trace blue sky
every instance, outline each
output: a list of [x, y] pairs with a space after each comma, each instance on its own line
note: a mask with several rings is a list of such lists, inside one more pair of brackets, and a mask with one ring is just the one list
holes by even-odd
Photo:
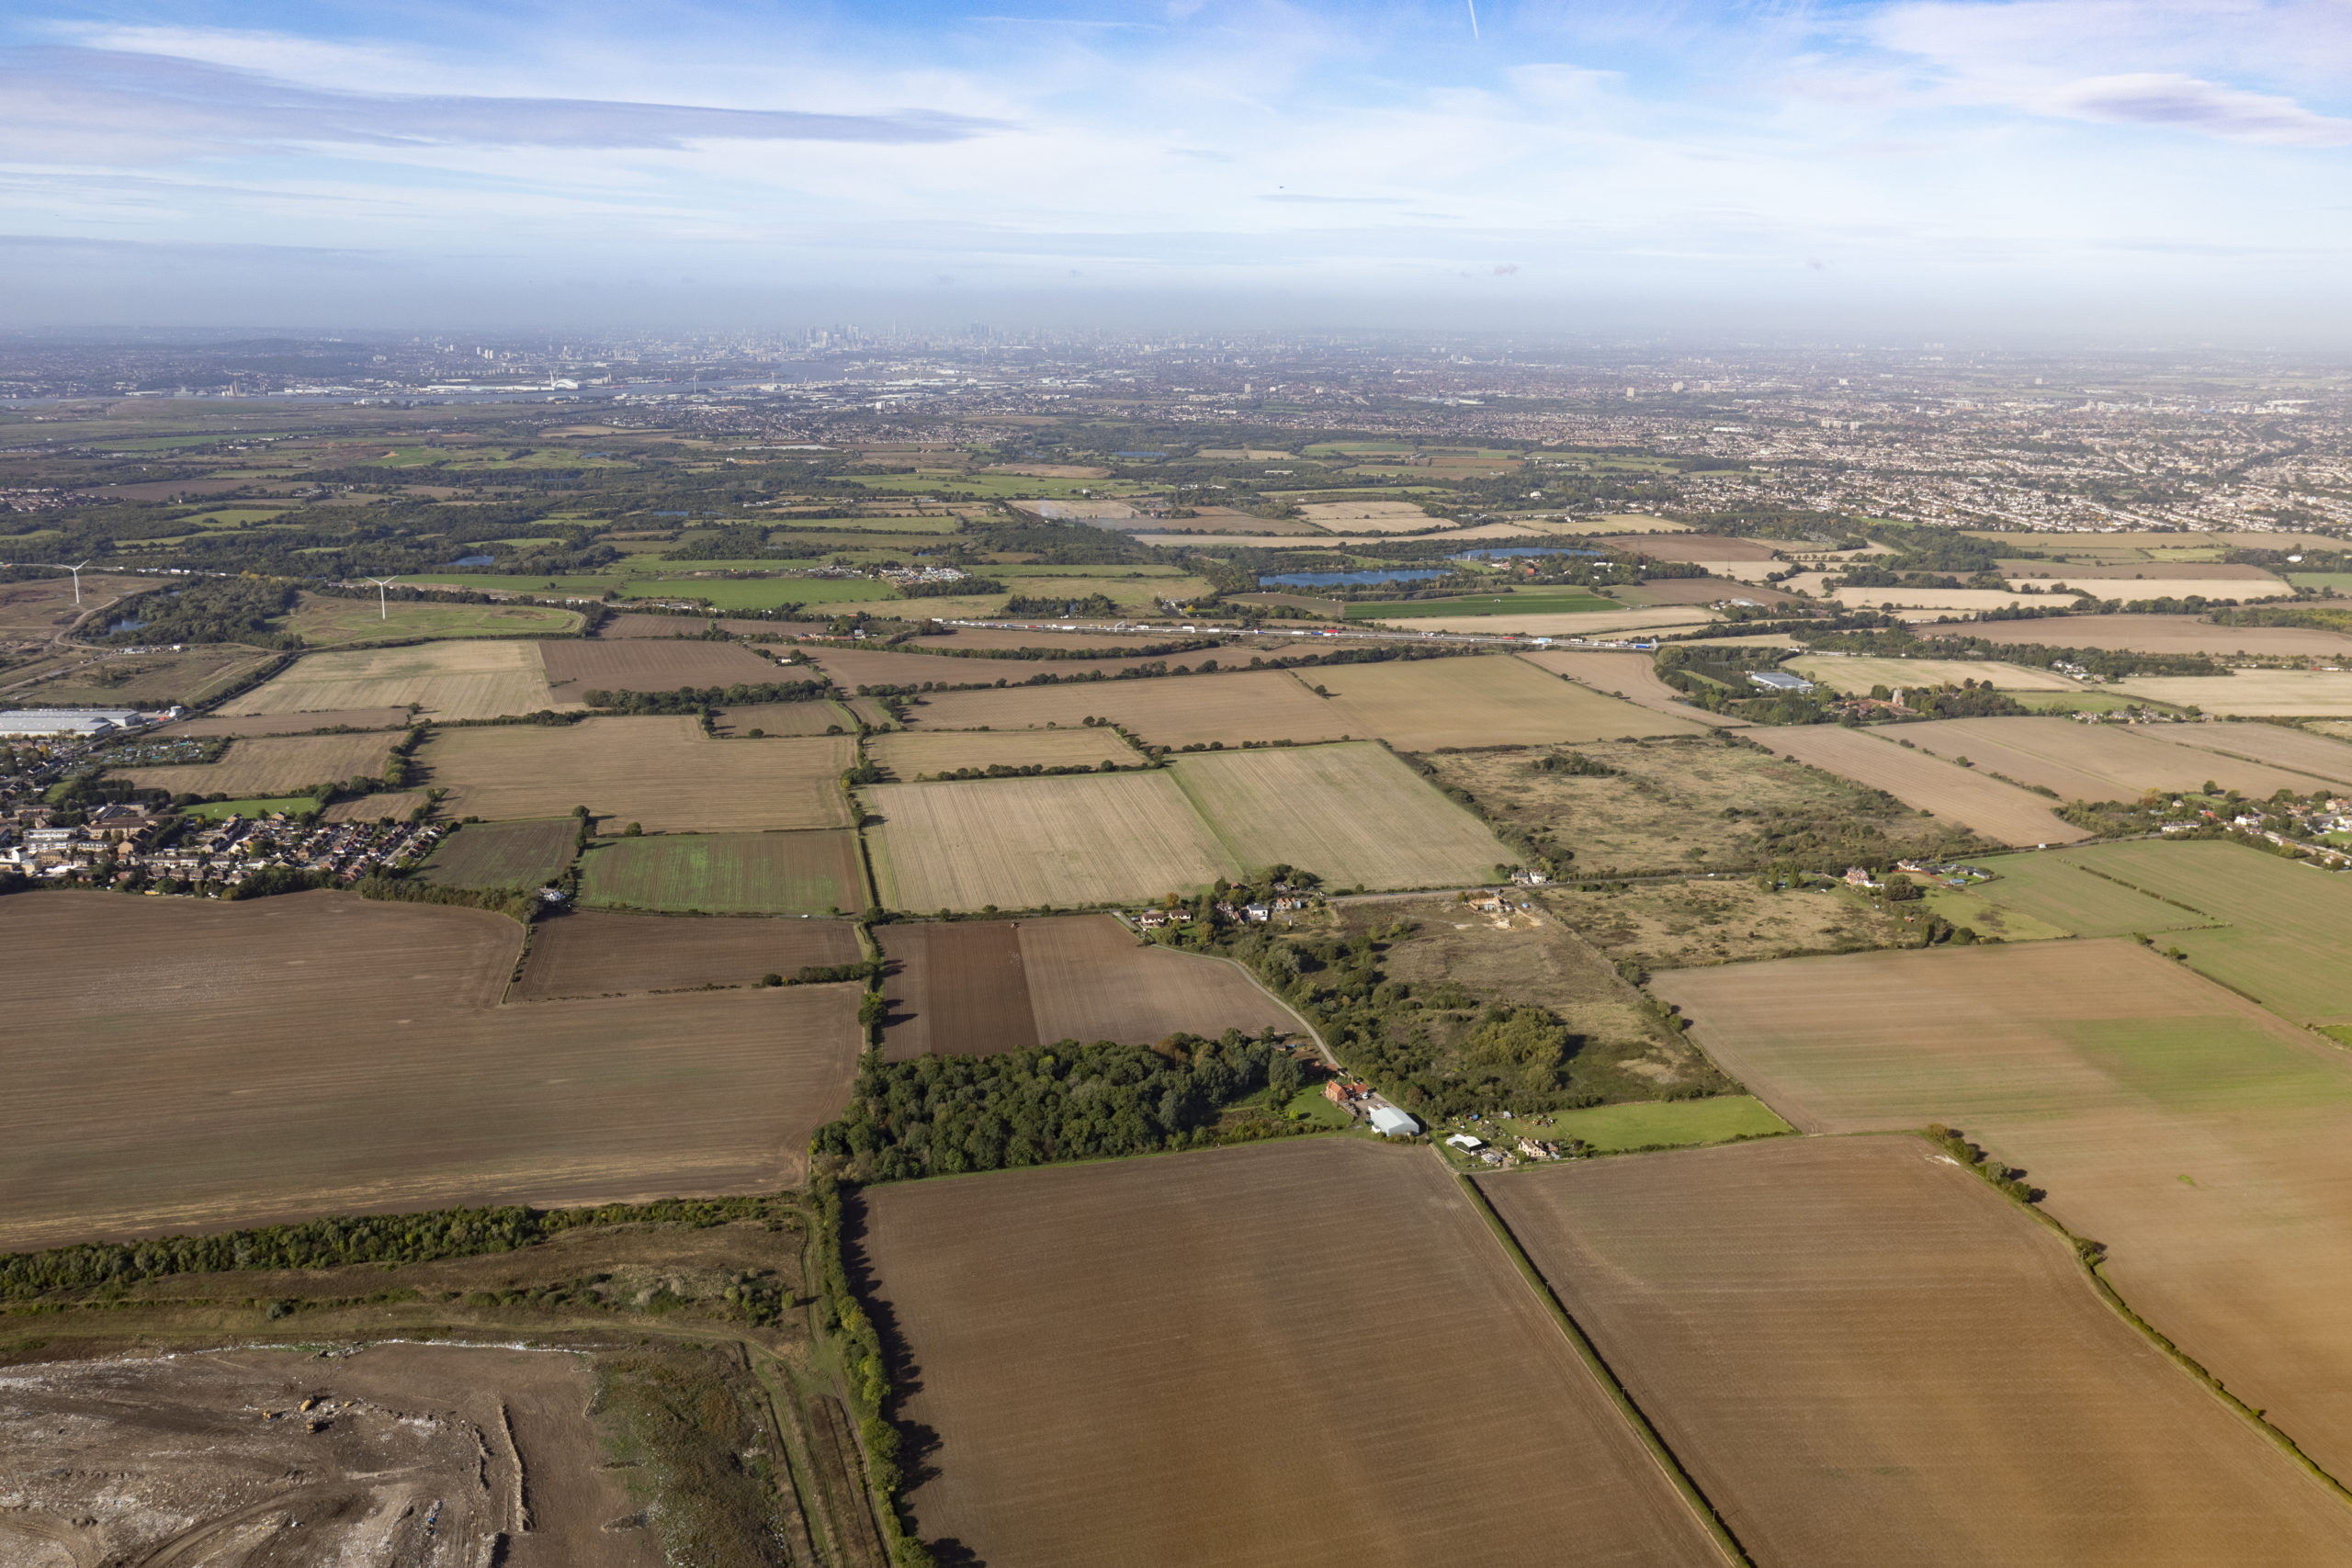
[[880, 5], [110, 5], [103, 10], [21, 0], [0, 23], [0, 321], [422, 321], [437, 310], [570, 320], [689, 311], [803, 320], [844, 299], [954, 319], [1022, 299], [1077, 314], [1156, 300], [1260, 314], [1576, 320], [1601, 305], [1824, 321], [1871, 312], [2052, 321], [2086, 310], [2186, 331], [2345, 315], [2336, 277], [2352, 238], [2352, 8], [2339, 0], [2179, 5], [2132, 0], [1913, 0], [1821, 6], [1510, 3], [1347, 6], [1248, 3]]

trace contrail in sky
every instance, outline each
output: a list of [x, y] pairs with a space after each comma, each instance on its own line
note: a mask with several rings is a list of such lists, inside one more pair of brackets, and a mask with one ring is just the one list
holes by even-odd
[[1468, 6], [1470, 22], [1473, 29], [1474, 40], [1477, 39], [1479, 36], [1475, 4], [1475, 0], [1464, 0]]

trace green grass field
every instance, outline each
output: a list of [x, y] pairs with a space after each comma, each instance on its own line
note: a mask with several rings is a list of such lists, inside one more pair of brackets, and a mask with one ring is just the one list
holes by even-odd
[[1655, 1146], [1687, 1146], [1721, 1143], [1738, 1138], [1789, 1134], [1792, 1129], [1760, 1101], [1745, 1094], [1689, 1100], [1623, 1103], [1555, 1113], [1547, 1118], [1522, 1118], [1506, 1125], [1521, 1134], [1545, 1141], [1577, 1139], [1606, 1154]]
[[582, 902], [673, 912], [804, 915], [853, 912], [864, 907], [863, 877], [855, 835], [840, 829], [752, 834], [664, 835], [614, 840], [592, 846], [582, 863]]
[[291, 815], [304, 815], [316, 811], [320, 805], [315, 797], [299, 796], [253, 798], [200, 804], [185, 808], [188, 815], [218, 820], [232, 816], [256, 818], [282, 812]]
[[2017, 908], [1996, 904], [1977, 892], [1939, 886], [1929, 887], [1924, 898], [1928, 911], [1954, 926], [1969, 928], [1979, 934], [2013, 942], [2063, 939], [2075, 933]]
[[542, 886], [560, 877], [574, 857], [579, 829], [575, 818], [560, 818], [465, 825], [437, 846], [422, 869], [423, 879], [438, 886], [518, 890]]
[[1984, 906], [2016, 913], [2070, 935], [2091, 937], [2154, 933], [2219, 923], [2210, 913], [2178, 907], [2134, 888], [2148, 886], [2142, 879], [2116, 871], [2135, 886], [2128, 886], [2085, 869], [2086, 863], [2107, 870], [2105, 861], [2072, 852], [2042, 852], [1994, 857], [1972, 863], [1996, 874], [1996, 881], [1974, 885], [1962, 896], [1968, 907]]
[[1624, 605], [1606, 598], [1584, 592], [1553, 593], [1531, 592], [1461, 598], [1349, 604], [1346, 615], [1347, 620], [1390, 620], [1456, 615], [1504, 615], [1567, 614], [1624, 609]]
[[429, 602], [378, 603], [304, 593], [296, 610], [280, 621], [283, 628], [299, 634], [310, 647], [341, 647], [390, 639], [560, 635], [577, 630], [582, 619], [578, 612], [546, 605], [442, 604]]

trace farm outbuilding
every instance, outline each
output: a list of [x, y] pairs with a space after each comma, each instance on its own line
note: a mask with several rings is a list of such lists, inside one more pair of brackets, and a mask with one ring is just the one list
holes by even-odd
[[28, 709], [0, 713], [0, 737], [21, 738], [72, 736], [96, 736], [132, 725], [140, 718], [137, 711], [127, 709]]
[[1419, 1123], [1410, 1114], [1392, 1107], [1381, 1106], [1371, 1111], [1369, 1121], [1374, 1129], [1385, 1136], [1410, 1136], [1419, 1132]]

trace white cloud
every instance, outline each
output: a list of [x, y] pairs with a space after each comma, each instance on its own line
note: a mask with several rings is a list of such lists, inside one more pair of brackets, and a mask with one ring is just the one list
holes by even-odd
[[2231, 140], [2260, 143], [2320, 147], [2352, 145], [2352, 120], [2315, 114], [2288, 97], [2233, 90], [2180, 73], [2148, 73], [2088, 78], [2068, 84], [2049, 96], [2051, 111], [2095, 121], [2173, 127]]

